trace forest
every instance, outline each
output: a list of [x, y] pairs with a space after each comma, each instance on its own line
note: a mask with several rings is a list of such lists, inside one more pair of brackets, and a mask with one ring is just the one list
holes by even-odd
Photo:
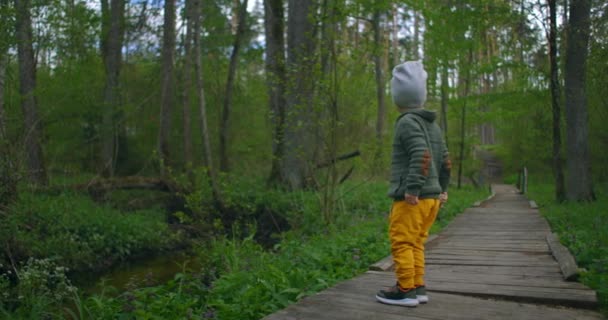
[[608, 85], [608, 3], [600, 0], [432, 0], [428, 1], [308, 0], [36, 0], [0, 0], [0, 319], [257, 319], [360, 273], [390, 253], [386, 230], [388, 177], [395, 120], [399, 115], [390, 95], [391, 68], [407, 60], [422, 60], [428, 75], [426, 109], [435, 111], [453, 162], [450, 198], [432, 229], [435, 233], [466, 207], [488, 196], [490, 183], [521, 184], [525, 167], [528, 197], [537, 201], [551, 226], [584, 270], [580, 281], [597, 290], [602, 310], [608, 310], [608, 138], [602, 123], [608, 120], [608, 101], [602, 93]]

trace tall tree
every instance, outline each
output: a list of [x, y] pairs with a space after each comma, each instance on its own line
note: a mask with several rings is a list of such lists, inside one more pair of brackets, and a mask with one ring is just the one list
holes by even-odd
[[399, 31], [400, 27], [399, 22], [399, 11], [397, 3], [393, 3], [392, 6], [392, 63], [392, 67], [398, 65], [400, 61], [399, 38]]
[[42, 132], [42, 125], [41, 120], [38, 115], [38, 108], [36, 94], [36, 64], [34, 56], [32, 41], [31, 5], [29, 0], [15, 0], [16, 15], [16, 34], [18, 45], [18, 53], [20, 85], [19, 89], [24, 119], [25, 138], [24, 140], [26, 155], [26, 163], [30, 182], [41, 185], [49, 184], [45, 166], [41, 144]]
[[290, 189], [300, 189], [310, 184], [307, 180], [311, 173], [312, 151], [316, 148], [312, 145], [312, 123], [311, 119], [313, 86], [312, 73], [315, 52], [314, 39], [314, 25], [311, 20], [314, 11], [313, 0], [290, 0], [288, 17], [287, 70], [288, 74], [287, 107], [286, 112], [288, 116], [285, 128], [285, 151], [282, 169]]
[[229, 131], [229, 122], [232, 106], [234, 82], [240, 49], [246, 29], [247, 11], [247, 6], [248, 0], [242, 0], [239, 6], [239, 1], [236, 1], [235, 15], [238, 13], [236, 33], [234, 39], [233, 49], [231, 54], [228, 73], [228, 77], [226, 83], [226, 89], [224, 95], [224, 102], [221, 119], [219, 133], [220, 138], [219, 142], [220, 171], [225, 172], [229, 171], [229, 160], [227, 148]]
[[457, 183], [457, 187], [461, 189], [462, 181], [464, 160], [466, 131], [466, 126], [465, 128], [466, 120], [467, 102], [470, 91], [471, 83], [471, 68], [473, 61], [473, 49], [472, 44], [469, 48], [468, 56], [468, 60], [466, 64], [466, 68], [464, 82], [463, 104], [461, 116], [460, 130], [461, 130], [459, 157], [458, 178]]
[[6, 79], [6, 72], [8, 65], [9, 60], [8, 51], [0, 47], [0, 140], [5, 139], [6, 126], [5, 103], [4, 98]]
[[[6, 127], [5, 102], [4, 98], [6, 85], [6, 74], [9, 63], [9, 32], [3, 32], [0, 38], [0, 144], [5, 137]], [[1, 20], [0, 25], [0, 29], [5, 30], [12, 30], [10, 15], [9, 0], [0, 0], [0, 16]]]
[[192, 89], [192, 72], [193, 52], [192, 47], [194, 28], [193, 19], [196, 12], [192, 11], [194, 7], [191, 0], [186, 0], [185, 3], [186, 37], [184, 43], [184, 52], [185, 56], [183, 60], [184, 61], [182, 73], [183, 78], [182, 99], [183, 104], [182, 109], [183, 141], [184, 162], [190, 178], [193, 180], [192, 172], [193, 160], [192, 124], [191, 119], [190, 93]]
[[550, 85], [552, 100], [553, 126], [553, 167], [555, 182], [556, 192], [555, 196], [557, 201], [561, 202], [565, 200], [565, 190], [561, 149], [561, 108], [560, 104], [561, 96], [558, 71], [559, 69], [557, 58], [557, 8], [556, 0], [548, 0], [550, 21], [548, 40], [549, 40], [549, 51], [551, 79]]
[[160, 121], [158, 146], [159, 155], [161, 162], [160, 167], [161, 175], [165, 176], [165, 167], [170, 165], [170, 159], [169, 140], [171, 125], [171, 110], [173, 109], [174, 95], [174, 71], [175, 33], [175, 0], [165, 0], [164, 9], [163, 43], [162, 48], [162, 62], [161, 85], [161, 96]]
[[448, 68], [447, 61], [444, 60], [441, 69], [441, 125], [444, 133], [444, 137], [446, 145], [448, 145], [448, 122], [447, 113], [449, 96], [448, 95], [449, 84], [448, 79]]
[[588, 118], [586, 88], [586, 69], [590, 31], [590, 16], [591, 0], [580, 0], [570, 2], [567, 43], [565, 69], [566, 122], [567, 126], [567, 183], [566, 196], [568, 200], [591, 201], [595, 199], [591, 170], [591, 163], [588, 136]]
[[201, 46], [200, 42], [201, 34], [201, 0], [192, 0], [193, 9], [193, 26], [194, 30], [193, 35], [194, 55], [193, 53], [196, 87], [198, 98], [200, 128], [203, 144], [204, 160], [204, 164], [212, 191], [212, 194], [216, 204], [220, 209], [223, 208], [223, 204], [218, 182], [217, 173], [213, 164], [212, 152], [208, 127], [205, 93], [203, 85], [203, 73], [201, 63]]
[[382, 38], [383, 30], [381, 30], [381, 19], [382, 15], [381, 8], [375, 7], [373, 14], [372, 22], [374, 37], [374, 61], [376, 85], [376, 96], [378, 108], [376, 126], [376, 136], [378, 148], [378, 156], [382, 149], [382, 142], [384, 134], [386, 117], [385, 90], [386, 89], [384, 77], [382, 58], [382, 52], [383, 42]]
[[285, 87], [286, 83], [285, 66], [284, 12], [282, 0], [264, 0], [264, 18], [266, 45], [266, 59], [265, 63], [269, 94], [269, 103], [273, 122], [273, 150], [272, 165], [268, 183], [275, 185], [282, 185], [286, 184], [285, 178], [282, 174], [282, 161], [285, 149], [284, 135], [286, 115], [286, 108]]
[[104, 105], [102, 124], [102, 165], [101, 172], [104, 177], [114, 176], [117, 144], [116, 140], [117, 134], [116, 124], [114, 120], [116, 112], [115, 110], [119, 104], [120, 99], [119, 94], [119, 78], [121, 66], [121, 55], [123, 39], [124, 0], [107, 0], [101, 0], [102, 6], [102, 39], [101, 43], [102, 55], [105, 68]]

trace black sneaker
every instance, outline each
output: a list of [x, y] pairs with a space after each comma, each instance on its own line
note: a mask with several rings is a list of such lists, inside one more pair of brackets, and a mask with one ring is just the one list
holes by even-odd
[[428, 295], [427, 295], [425, 286], [418, 286], [420, 287], [416, 287], [415, 292], [416, 290], [416, 297], [419, 302], [419, 303], [423, 304], [428, 302], [429, 300]]
[[404, 306], [411, 307], [416, 307], [419, 303], [416, 293], [416, 289], [412, 288], [413, 289], [405, 290], [401, 289], [399, 285], [397, 284], [388, 290], [381, 290], [377, 293], [376, 298], [378, 301], [387, 304]]

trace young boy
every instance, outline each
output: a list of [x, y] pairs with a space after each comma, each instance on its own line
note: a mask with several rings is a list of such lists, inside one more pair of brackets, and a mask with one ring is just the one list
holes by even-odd
[[409, 61], [394, 67], [391, 82], [392, 98], [401, 114], [396, 121], [392, 158], [389, 197], [394, 198], [389, 219], [389, 235], [397, 280], [397, 284], [388, 290], [380, 290], [375, 298], [382, 303], [413, 307], [429, 301], [425, 290], [424, 273], [424, 244], [442, 203], [447, 201], [447, 189], [450, 177], [451, 164], [441, 130], [435, 121], [436, 117], [435, 112], [423, 109], [427, 93], [426, 86], [427, 74], [420, 61]]

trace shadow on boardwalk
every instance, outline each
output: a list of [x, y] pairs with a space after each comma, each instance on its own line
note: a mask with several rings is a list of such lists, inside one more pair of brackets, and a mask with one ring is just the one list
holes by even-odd
[[476, 208], [470, 208], [460, 215], [431, 242], [427, 244], [427, 288], [431, 302], [414, 308], [384, 305], [375, 301], [374, 295], [379, 288], [392, 286], [395, 282], [394, 274], [390, 270], [386, 272], [371, 271], [312, 296], [303, 299], [297, 303], [263, 319], [269, 320], [324, 319], [563, 319], [602, 319], [601, 315], [592, 309], [598, 308], [595, 292], [579, 283], [564, 281], [558, 264], [553, 257], [545, 237], [551, 232], [549, 226], [536, 209], [531, 209], [527, 200], [513, 186], [495, 185], [495, 197]]

